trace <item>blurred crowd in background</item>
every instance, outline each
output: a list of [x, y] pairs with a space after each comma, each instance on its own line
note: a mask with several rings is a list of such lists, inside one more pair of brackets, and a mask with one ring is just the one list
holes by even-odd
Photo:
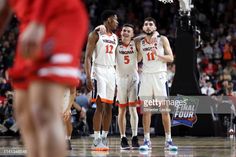
[[[212, 95], [225, 95], [236, 96], [235, 92], [236, 90], [236, 45], [236, 1], [232, 0], [195, 0], [193, 2], [195, 7], [194, 12], [197, 22], [197, 24], [201, 30], [202, 44], [200, 48], [196, 49], [198, 67], [200, 74], [200, 78], [199, 80], [202, 94], [211, 96]], [[100, 17], [101, 13], [106, 9], [111, 9], [117, 12], [119, 20], [119, 27], [116, 32], [119, 36], [121, 30], [121, 26], [125, 23], [132, 23], [135, 27], [135, 34], [137, 35], [142, 32], [142, 25], [144, 18], [149, 16], [153, 17], [157, 20], [158, 30], [159, 33], [168, 37], [174, 54], [175, 54], [175, 40], [176, 24], [175, 19], [178, 13], [179, 5], [177, 0], [172, 4], [164, 4], [156, 0], [134, 0], [128, 2], [124, 0], [118, 0], [114, 1], [106, 0], [86, 0], [85, 3], [87, 7], [90, 19], [90, 31], [92, 31], [96, 26], [101, 24]], [[0, 135], [13, 134], [18, 131], [13, 114], [13, 94], [11, 84], [7, 74], [7, 70], [13, 63], [13, 59], [15, 52], [16, 45], [18, 34], [18, 29], [17, 27], [19, 23], [14, 16], [1, 39], [0, 40]], [[92, 121], [91, 116], [94, 111], [96, 106], [89, 103], [89, 97], [86, 88], [86, 76], [84, 70], [84, 56], [85, 52], [83, 50], [81, 61], [81, 69], [82, 71], [81, 84], [77, 91], [76, 103], [82, 106], [84, 109], [81, 114], [76, 112], [78, 111], [72, 109], [72, 120], [74, 128], [84, 134], [88, 134], [92, 133], [91, 123]], [[175, 72], [175, 64], [173, 63], [168, 65], [168, 82], [170, 88]]]

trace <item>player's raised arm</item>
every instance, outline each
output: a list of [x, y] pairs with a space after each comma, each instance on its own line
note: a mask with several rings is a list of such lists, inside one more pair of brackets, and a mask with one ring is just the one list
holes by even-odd
[[98, 35], [96, 31], [94, 31], [89, 34], [87, 45], [86, 47], [85, 62], [85, 69], [87, 81], [87, 85], [88, 91], [91, 91], [93, 89], [91, 77], [91, 67], [92, 55], [96, 46], [96, 44], [98, 40]]
[[12, 12], [9, 5], [7, 0], [1, 0], [0, 3], [0, 37], [4, 31], [4, 30], [6, 26], [10, 20], [12, 13]]
[[172, 50], [170, 46], [169, 41], [167, 38], [168, 37], [162, 36], [161, 35], [161, 39], [163, 43], [163, 46], [165, 54], [164, 56], [162, 55], [156, 55], [159, 57], [157, 58], [165, 62], [173, 62], [174, 59], [173, 56]]

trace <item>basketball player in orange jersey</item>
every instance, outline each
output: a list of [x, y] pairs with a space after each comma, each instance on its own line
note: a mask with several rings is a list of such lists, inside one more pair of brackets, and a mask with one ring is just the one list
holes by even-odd
[[[114, 97], [115, 89], [115, 52], [118, 42], [117, 36], [113, 32], [118, 26], [117, 16], [115, 12], [110, 10], [105, 10], [102, 15], [102, 21], [105, 27], [106, 27], [107, 33], [103, 35], [96, 31], [91, 32], [89, 36], [86, 50], [85, 61], [85, 69], [87, 77], [87, 87], [89, 91], [93, 90], [92, 93], [92, 102], [96, 102], [97, 107], [93, 119], [94, 135], [94, 139], [92, 147], [92, 150], [108, 150], [109, 148], [107, 144], [107, 136], [109, 129], [111, 121], [112, 115], [112, 106]], [[102, 137], [100, 137], [101, 124], [103, 128], [102, 133]], [[92, 68], [91, 72], [91, 63], [93, 54], [94, 55]]]
[[[147, 99], [151, 100], [156, 99], [160, 99], [161, 96], [164, 101], [168, 94], [168, 90], [166, 74], [167, 70], [167, 62], [173, 62], [173, 56], [171, 48], [168, 39], [164, 36], [158, 34], [157, 39], [151, 42], [151, 38], [154, 32], [156, 32], [156, 23], [155, 19], [149, 17], [144, 19], [143, 30], [146, 35], [145, 38], [141, 39], [137, 44], [137, 48], [139, 53], [139, 60], [143, 59], [143, 64], [139, 94], [141, 100], [145, 102]], [[161, 112], [162, 116], [162, 120], [165, 132], [166, 141], [165, 144], [165, 150], [177, 150], [177, 146], [173, 144], [171, 136], [171, 125], [170, 116], [168, 111]], [[144, 139], [144, 144], [138, 149], [143, 150], [150, 150], [151, 148], [150, 134], [151, 114], [150, 112], [144, 112], [143, 115]], [[164, 109], [168, 106], [164, 106], [163, 110]]]
[[81, 51], [87, 34], [88, 18], [84, 6], [81, 1], [75, 0], [23, 0], [0, 0], [0, 23], [1, 31], [12, 11], [16, 14], [20, 22], [20, 34], [13, 67], [9, 72], [15, 91], [14, 99], [15, 115], [21, 131], [23, 139], [27, 152], [27, 157], [64, 157], [66, 154], [63, 123], [61, 116], [61, 108], [63, 101], [63, 96], [65, 89], [78, 84], [78, 75], [79, 71], [78, 66]]
[[71, 141], [71, 136], [73, 129], [71, 121], [71, 108], [74, 102], [74, 100], [76, 96], [76, 87], [72, 87], [67, 89], [66, 90], [64, 94], [64, 100], [62, 113], [63, 117], [65, 130], [66, 132], [66, 136], [67, 148], [68, 150], [72, 150], [71, 144], [70, 139]]

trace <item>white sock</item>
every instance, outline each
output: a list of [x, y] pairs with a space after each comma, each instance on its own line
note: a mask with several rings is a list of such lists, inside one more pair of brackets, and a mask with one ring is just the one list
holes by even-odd
[[100, 131], [94, 131], [94, 139], [96, 139], [100, 138]]
[[144, 139], [150, 141], [150, 133], [145, 133], [144, 135]]
[[66, 140], [70, 140], [71, 138], [71, 136], [67, 136], [66, 134]]
[[136, 107], [129, 107], [130, 117], [130, 121], [132, 132], [132, 137], [135, 136], [137, 136], [138, 124], [138, 116]]
[[165, 140], [168, 141], [172, 141], [171, 134], [172, 133], [165, 133]]
[[103, 129], [102, 134], [102, 138], [107, 138], [108, 132], [109, 131], [104, 131]]
[[125, 134], [121, 134], [121, 138], [126, 137], [126, 135]]

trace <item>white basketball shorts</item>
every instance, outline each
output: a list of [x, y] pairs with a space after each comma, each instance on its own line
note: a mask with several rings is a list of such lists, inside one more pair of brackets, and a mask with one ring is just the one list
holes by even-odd
[[119, 105], [120, 107], [124, 107], [129, 105], [130, 106], [136, 105], [137, 103], [138, 88], [139, 78], [138, 73], [134, 73], [132, 74], [121, 76], [117, 76], [117, 100], [119, 101]]
[[94, 88], [92, 92], [92, 102], [96, 102], [96, 100], [98, 96], [100, 97], [102, 102], [105, 103], [109, 104], [113, 104], [113, 103], [115, 92], [116, 79], [115, 74], [115, 68], [112, 66], [94, 66], [93, 69], [93, 80]]
[[167, 97], [169, 94], [168, 86], [167, 81], [167, 77], [166, 72], [159, 72], [157, 73], [144, 73], [142, 74], [140, 79], [141, 81], [140, 85], [139, 96], [141, 100], [149, 99], [150, 100], [159, 97]]

